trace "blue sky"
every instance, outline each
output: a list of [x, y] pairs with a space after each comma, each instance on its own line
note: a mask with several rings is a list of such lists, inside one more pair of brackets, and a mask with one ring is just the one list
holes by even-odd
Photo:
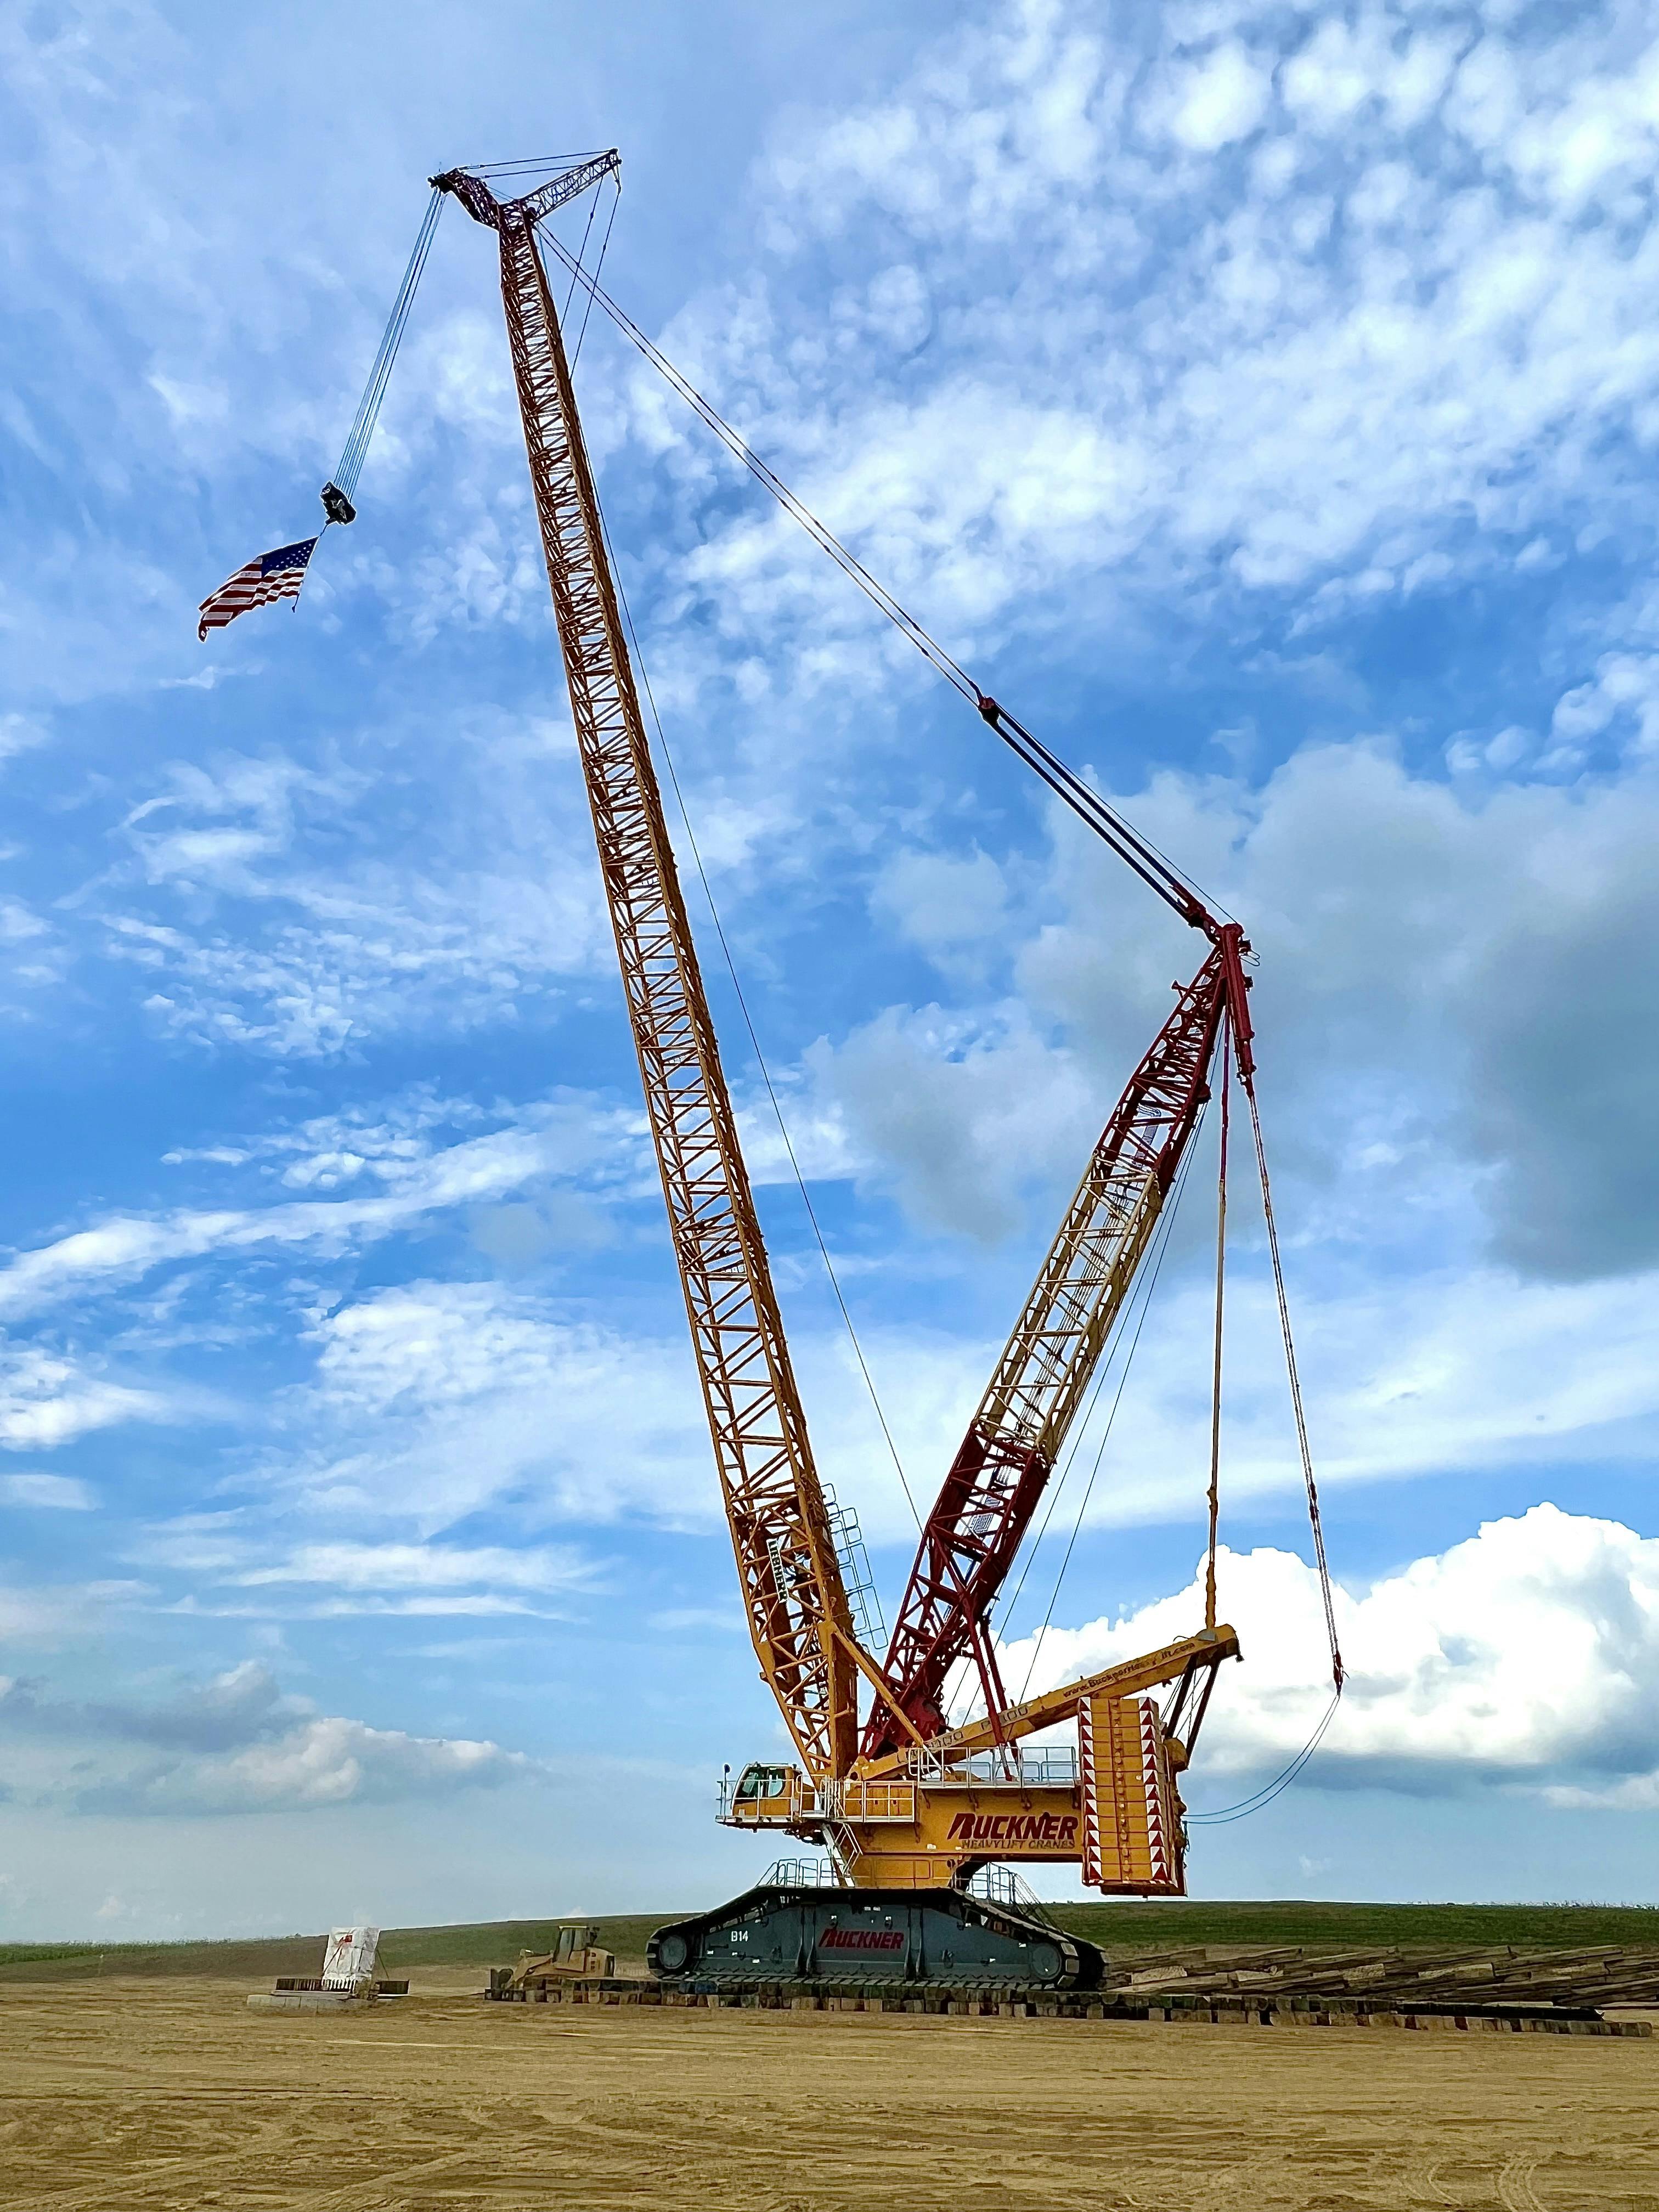
[[[685, 1905], [760, 1870], [711, 1824], [719, 1766], [778, 1741], [741, 1627], [596, 876], [512, 403], [489, 240], [446, 213], [349, 532], [330, 532], [299, 610], [194, 635], [196, 603], [249, 555], [314, 525], [425, 195], [453, 162], [617, 144], [625, 182], [606, 283], [732, 421], [989, 688], [1247, 921], [1269, 1137], [1352, 1692], [1305, 1784], [1259, 1818], [1204, 1833], [1193, 1881], [1206, 1894], [1653, 1898], [1659, 1839], [1653, 850], [1659, 820], [1659, 52], [1642, 10], [1166, 7], [201, 8], [38, 4], [1, 26], [8, 110], [4, 845], [0, 848], [0, 1935], [156, 1935]], [[1095, 1133], [1199, 950], [1045, 796], [597, 319], [580, 395], [644, 657], [738, 972], [884, 1407], [919, 1494], [930, 1495]], [[1206, 1150], [1056, 1593], [1102, 1419], [1005, 1627], [1033, 1682], [1184, 1623], [1202, 1527], [1209, 1210]], [[1188, 1794], [1224, 1805], [1304, 1740], [1323, 1703], [1322, 1644], [1257, 1222], [1241, 1208], [1230, 1357], [1222, 1595], [1248, 1661], [1228, 1671]], [[704, 943], [821, 1462], [857, 1505], [890, 1613], [912, 1528], [793, 1189], [731, 984]]]

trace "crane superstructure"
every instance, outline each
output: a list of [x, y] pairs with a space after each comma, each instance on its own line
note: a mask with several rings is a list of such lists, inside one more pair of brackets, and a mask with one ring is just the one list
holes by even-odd
[[[1106, 1891], [1178, 1893], [1184, 1887], [1182, 1813], [1176, 1785], [1223, 1660], [1238, 1656], [1237, 1637], [1216, 1618], [1212, 1571], [1204, 1622], [1179, 1641], [1027, 1700], [1009, 1702], [994, 1658], [991, 1610], [1129, 1295], [1217, 1075], [1254, 1084], [1245, 942], [1240, 925], [1215, 915], [1175, 869], [988, 695], [973, 691], [982, 716], [1208, 944], [1205, 958], [1138, 1066], [1104, 1128], [927, 1521], [887, 1655], [878, 1662], [856, 1633], [832, 1516], [817, 1474], [665, 819], [538, 224], [619, 169], [614, 151], [574, 166], [519, 198], [499, 199], [482, 174], [457, 168], [431, 180], [498, 235], [502, 299], [535, 501], [606, 897], [714, 1451], [752, 1642], [800, 1763], [754, 1762], [721, 1791], [726, 1822], [828, 1845], [843, 1882], [891, 1891], [958, 1887], [988, 1862], [1073, 1863]], [[964, 1663], [977, 1675], [984, 1711], [964, 1725], [948, 1726], [947, 1696]], [[1027, 1738], [1074, 1722], [1078, 1748], [1030, 1747]]]

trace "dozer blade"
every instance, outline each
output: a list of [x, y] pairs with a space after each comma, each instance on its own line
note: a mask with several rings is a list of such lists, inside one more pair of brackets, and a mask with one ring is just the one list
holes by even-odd
[[1106, 1962], [1096, 1947], [1022, 1913], [951, 1889], [842, 1888], [757, 1887], [720, 1909], [661, 1927], [649, 1938], [649, 1971], [667, 1984], [727, 1989], [738, 1985], [833, 1983], [1024, 1986], [1059, 1990], [1097, 1986]]

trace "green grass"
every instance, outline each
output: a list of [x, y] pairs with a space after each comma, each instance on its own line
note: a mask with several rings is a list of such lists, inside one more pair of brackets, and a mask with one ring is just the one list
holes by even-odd
[[[1659, 1907], [1559, 1905], [1332, 1904], [1296, 1901], [1218, 1902], [1199, 1901], [1061, 1905], [1053, 1909], [1061, 1925], [1111, 1951], [1237, 1944], [1331, 1948], [1389, 1945], [1438, 1951], [1512, 1945], [1521, 1948], [1590, 1948], [1598, 1945], [1659, 1948]], [[9, 1981], [76, 1980], [104, 1975], [210, 1977], [256, 1984], [280, 1974], [313, 1974], [320, 1969], [321, 1933], [305, 1936], [155, 1944], [51, 1943], [0, 1945], [0, 1986]], [[552, 1949], [560, 1921], [511, 1921], [386, 1930], [380, 1948], [383, 1970], [395, 1976], [444, 1965], [483, 1967], [514, 1962], [520, 1950]], [[665, 1912], [599, 1917], [600, 1943], [623, 1959], [642, 1959], [650, 1930], [678, 1914]]]
[[[0, 1986], [9, 1980], [70, 1979], [106, 1975], [193, 1976], [259, 1980], [279, 1975], [312, 1975], [319, 1972], [325, 1937], [321, 1935], [157, 1944], [76, 1943], [0, 1944]], [[425, 1966], [511, 1965], [521, 1949], [544, 1951], [553, 1948], [562, 1921], [517, 1920], [495, 1923], [385, 1930], [379, 1955], [382, 1971], [398, 1976]], [[622, 1958], [642, 1959], [651, 1929], [678, 1915], [664, 1912], [597, 1918], [600, 1944]]]

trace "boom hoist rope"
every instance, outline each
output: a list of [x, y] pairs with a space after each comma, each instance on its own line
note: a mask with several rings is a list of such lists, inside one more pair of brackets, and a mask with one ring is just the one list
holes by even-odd
[[[548, 246], [620, 331], [793, 520], [1060, 799], [1190, 926], [1200, 929], [1218, 945], [1231, 937], [1236, 962], [1243, 947], [1237, 925], [1145, 836], [974, 680], [954, 658], [785, 483], [559, 241], [543, 230]], [[1300, 1467], [1303, 1475], [1335, 1693], [1340, 1699], [1345, 1676], [1259, 1110], [1248, 1014], [1241, 988], [1229, 997], [1227, 1026], [1249, 1109]], [[1214, 1613], [1215, 1463], [1218, 1455], [1219, 1378], [1216, 1374], [1213, 1417], [1206, 1615]], [[1221, 1241], [1224, 1237], [1224, 1164], [1218, 1248], [1218, 1328], [1221, 1298]]]
[[[1197, 886], [1146, 838], [1131, 828], [1105, 800], [993, 699], [790, 489], [587, 273], [556, 238], [543, 229], [544, 242], [634, 346], [833, 562], [1046, 784], [1194, 927], [1206, 927], [1206, 904]], [[1217, 915], [1231, 920], [1218, 902], [1209, 902]]]
[[[754, 1022], [707, 872], [656, 701], [625, 588], [619, 574], [616, 577], [618, 601], [678, 810], [732, 988], [824, 1270], [908, 1510], [920, 1531], [921, 1521], [903, 1464], [825, 1240]], [[609, 527], [601, 516], [607, 547], [611, 546]]]

